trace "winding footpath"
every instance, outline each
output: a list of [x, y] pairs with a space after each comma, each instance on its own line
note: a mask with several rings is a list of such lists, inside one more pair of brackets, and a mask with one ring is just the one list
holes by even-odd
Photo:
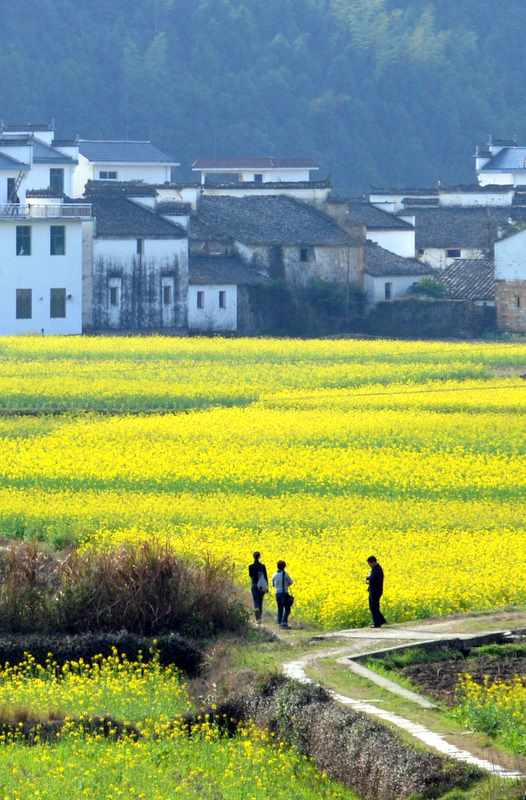
[[[445, 645], [462, 642], [473, 645], [494, 641], [496, 636], [511, 637], [514, 631], [526, 631], [526, 612], [509, 612], [500, 614], [476, 616], [407, 625], [391, 626], [380, 629], [355, 629], [343, 630], [316, 637], [316, 641], [337, 642], [339, 646], [320, 650], [284, 664], [283, 669], [287, 676], [303, 683], [315, 683], [307, 674], [308, 669], [321, 660], [328, 659], [348, 668], [355, 674], [386, 691], [421, 709], [431, 710], [437, 707], [428, 698], [409, 690], [369, 669], [360, 662], [368, 656], [381, 654], [419, 645], [441, 643]], [[478, 768], [498, 778], [515, 780], [526, 778], [525, 771], [507, 767], [460, 747], [448, 740], [448, 736], [384, 708], [374, 702], [365, 701], [327, 689], [334, 700], [354, 710], [376, 718], [400, 729], [433, 750], [455, 760]]]

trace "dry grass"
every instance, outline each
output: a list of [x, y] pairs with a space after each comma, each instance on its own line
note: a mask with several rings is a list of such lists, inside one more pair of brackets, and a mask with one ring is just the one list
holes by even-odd
[[243, 631], [247, 624], [247, 614], [239, 591], [234, 585], [229, 570], [211, 561], [199, 564], [178, 557], [171, 548], [154, 542], [94, 552], [73, 551], [57, 554], [36, 545], [14, 544], [4, 548], [0, 554], [0, 632], [19, 633], [54, 631], [75, 634], [89, 632], [126, 630], [139, 635], [149, 636], [174, 631], [201, 638], [227, 631]]

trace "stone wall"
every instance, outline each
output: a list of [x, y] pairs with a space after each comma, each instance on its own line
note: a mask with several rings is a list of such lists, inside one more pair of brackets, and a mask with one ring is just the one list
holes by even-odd
[[371, 312], [366, 321], [367, 332], [373, 335], [408, 338], [479, 338], [483, 333], [495, 329], [495, 309], [490, 307], [482, 307], [468, 301], [411, 299], [380, 303]]
[[526, 280], [510, 281], [497, 280], [496, 283], [497, 326], [500, 331], [505, 331], [515, 333], [526, 333]]

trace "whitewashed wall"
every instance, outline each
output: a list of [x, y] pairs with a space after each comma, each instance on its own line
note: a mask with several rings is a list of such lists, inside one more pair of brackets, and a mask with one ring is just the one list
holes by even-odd
[[[233, 332], [237, 330], [237, 285], [194, 285], [190, 284], [188, 292], [188, 326], [190, 330], [198, 332]], [[226, 291], [226, 308], [220, 308], [219, 302], [219, 291]], [[204, 306], [201, 310], [197, 305], [198, 292], [204, 292]]]
[[385, 300], [385, 287], [386, 283], [391, 283], [391, 300], [394, 300], [407, 294], [408, 289], [415, 283], [421, 281], [423, 276], [372, 276], [365, 272], [365, 282], [366, 300], [368, 305], [374, 305]]
[[495, 276], [497, 280], [515, 281], [520, 280], [526, 281], [526, 229], [514, 235], [501, 240], [495, 243]]
[[23, 202], [23, 197], [28, 190], [48, 189], [50, 185], [50, 170], [55, 168], [64, 170], [64, 192], [66, 195], [73, 196], [74, 184], [74, 174], [76, 167], [75, 165], [57, 164], [33, 164], [29, 173], [22, 183], [19, 193], [21, 202]]
[[494, 185], [512, 185], [514, 186], [526, 184], [526, 169], [515, 172], [501, 172], [503, 173], [489, 171], [487, 172], [482, 171], [478, 173], [478, 181], [481, 186]]
[[117, 172], [117, 181], [142, 181], [149, 184], [160, 184], [169, 183], [171, 178], [171, 166], [162, 164], [144, 165], [132, 163], [121, 164], [117, 163], [111, 164], [91, 162], [80, 154], [74, 178], [72, 192], [72, 197], [82, 197], [86, 184], [90, 180], [100, 180], [100, 172]]
[[464, 192], [440, 191], [440, 206], [447, 207], [451, 206], [472, 207], [507, 207], [512, 205], [514, 194], [514, 190], [507, 192], [482, 192], [479, 194], [476, 192]]
[[[32, 223], [32, 254], [28, 256], [16, 256], [16, 222], [0, 220], [0, 335], [11, 335], [35, 333], [40, 334], [43, 328], [45, 334], [80, 334], [82, 330], [82, 222], [61, 220], [66, 228], [66, 256], [50, 256], [50, 221], [39, 220]], [[64, 288], [71, 299], [66, 299], [66, 319], [50, 319], [50, 288]], [[32, 289], [32, 319], [16, 320], [16, 289]], [[17, 224], [25, 224], [22, 219]]]
[[447, 258], [447, 249], [431, 248], [425, 248], [422, 254], [420, 251], [417, 256], [419, 260], [435, 269], [442, 270], [459, 260], [464, 259], [481, 259], [485, 257], [485, 251], [478, 249], [462, 248], [460, 259], [452, 258]]
[[[141, 258], [137, 252], [137, 238], [102, 238], [96, 237], [93, 242], [92, 294], [93, 300], [90, 316], [86, 315], [85, 323], [88, 328], [103, 329], [111, 327], [127, 330], [153, 330], [163, 328], [186, 328], [188, 273], [188, 240], [184, 238], [143, 238], [143, 254]], [[173, 288], [169, 305], [164, 304], [163, 287], [169, 284]], [[110, 302], [112, 285], [118, 289], [118, 301], [115, 307]], [[90, 282], [85, 281], [86, 288]]]
[[415, 230], [405, 229], [407, 230], [394, 230], [390, 229], [382, 230], [375, 230], [367, 229], [367, 239], [379, 245], [385, 249], [402, 257], [415, 258]]
[[303, 168], [274, 168], [272, 169], [266, 168], [261, 169], [241, 170], [225, 169], [193, 170], [201, 173], [201, 181], [206, 182], [207, 176], [213, 177], [219, 175], [231, 175], [232, 181], [237, 179], [243, 182], [255, 182], [255, 175], [262, 175], [262, 182], [304, 182], [310, 180], [311, 170]]
[[197, 207], [198, 198], [201, 196], [201, 188], [193, 186], [157, 186], [157, 194], [158, 202], [172, 201], [177, 202], [190, 203], [194, 211]]
[[310, 187], [308, 188], [265, 188], [264, 184], [255, 187], [245, 188], [241, 184], [226, 188], [219, 188], [211, 186], [205, 186], [203, 193], [208, 196], [222, 196], [243, 197], [266, 196], [286, 196], [296, 198], [306, 202], [321, 206], [326, 202], [330, 192], [329, 188]]

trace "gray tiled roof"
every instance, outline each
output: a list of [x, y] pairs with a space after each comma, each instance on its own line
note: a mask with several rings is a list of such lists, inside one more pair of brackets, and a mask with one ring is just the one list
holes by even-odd
[[190, 215], [192, 210], [191, 204], [177, 201], [162, 201], [157, 203], [156, 209], [158, 214], [165, 215]]
[[189, 261], [189, 278], [190, 284], [207, 285], [253, 285], [269, 282], [268, 276], [253, 266], [246, 265], [238, 257], [230, 256], [211, 256], [191, 254]]
[[162, 152], [149, 141], [109, 141], [87, 140], [79, 139], [79, 152], [90, 161], [97, 163], [156, 163], [170, 165], [176, 165], [175, 161]]
[[69, 156], [62, 153], [58, 150], [37, 139], [33, 139], [33, 163], [66, 164], [75, 164], [78, 162]]
[[85, 191], [89, 194], [113, 194], [122, 194], [123, 196], [140, 197], [156, 197], [157, 193], [155, 187], [140, 181], [117, 181], [95, 180], [91, 180], [87, 182]]
[[365, 244], [364, 254], [365, 264], [364, 268], [366, 273], [374, 277], [389, 276], [423, 276], [433, 274], [433, 269], [419, 261], [415, 259], [401, 257], [391, 252], [372, 242], [368, 241]]
[[495, 268], [494, 263], [491, 259], [472, 260], [457, 260], [439, 275], [438, 279], [446, 288], [449, 296], [454, 299], [463, 300], [495, 302]]
[[412, 225], [393, 214], [378, 208], [366, 200], [358, 198], [351, 198], [345, 199], [338, 196], [331, 195], [328, 200], [329, 203], [334, 203], [347, 206], [349, 215], [348, 219], [351, 224], [364, 225], [370, 230], [412, 230]]
[[505, 147], [484, 166], [480, 171], [498, 171], [521, 170], [526, 169], [526, 147]]
[[[332, 184], [329, 178], [316, 181], [267, 181], [260, 183], [253, 181], [227, 181], [219, 180], [215, 181], [212, 176], [207, 176], [213, 180], [209, 180], [204, 185], [204, 189], [232, 189], [249, 190], [253, 189], [258, 191], [265, 190], [273, 190], [277, 189], [281, 190], [290, 189], [298, 190], [305, 189], [330, 189]], [[201, 186], [201, 184], [196, 185]]]
[[29, 166], [5, 154], [0, 152], [0, 170], [12, 170], [27, 171], [29, 168]]
[[309, 205], [293, 198], [283, 196], [229, 197], [209, 197], [205, 196], [201, 198], [192, 231], [192, 238], [215, 239], [232, 239], [248, 244], [283, 245], [349, 246], [354, 241], [331, 217]]
[[[491, 249], [499, 234], [499, 230], [505, 232], [509, 227], [509, 219], [512, 218], [517, 221], [525, 219], [526, 208], [516, 207], [437, 207], [433, 208], [411, 207], [410, 214], [416, 218], [416, 249], [436, 248], [441, 249], [462, 247], [483, 250]], [[407, 209], [398, 214], [409, 214]]]
[[92, 204], [93, 215], [96, 219], [96, 236], [103, 238], [108, 237], [149, 238], [186, 238], [187, 234], [183, 228], [162, 218], [154, 212], [134, 202], [125, 196], [117, 194], [113, 195], [107, 194], [96, 194], [86, 195], [86, 200]]

